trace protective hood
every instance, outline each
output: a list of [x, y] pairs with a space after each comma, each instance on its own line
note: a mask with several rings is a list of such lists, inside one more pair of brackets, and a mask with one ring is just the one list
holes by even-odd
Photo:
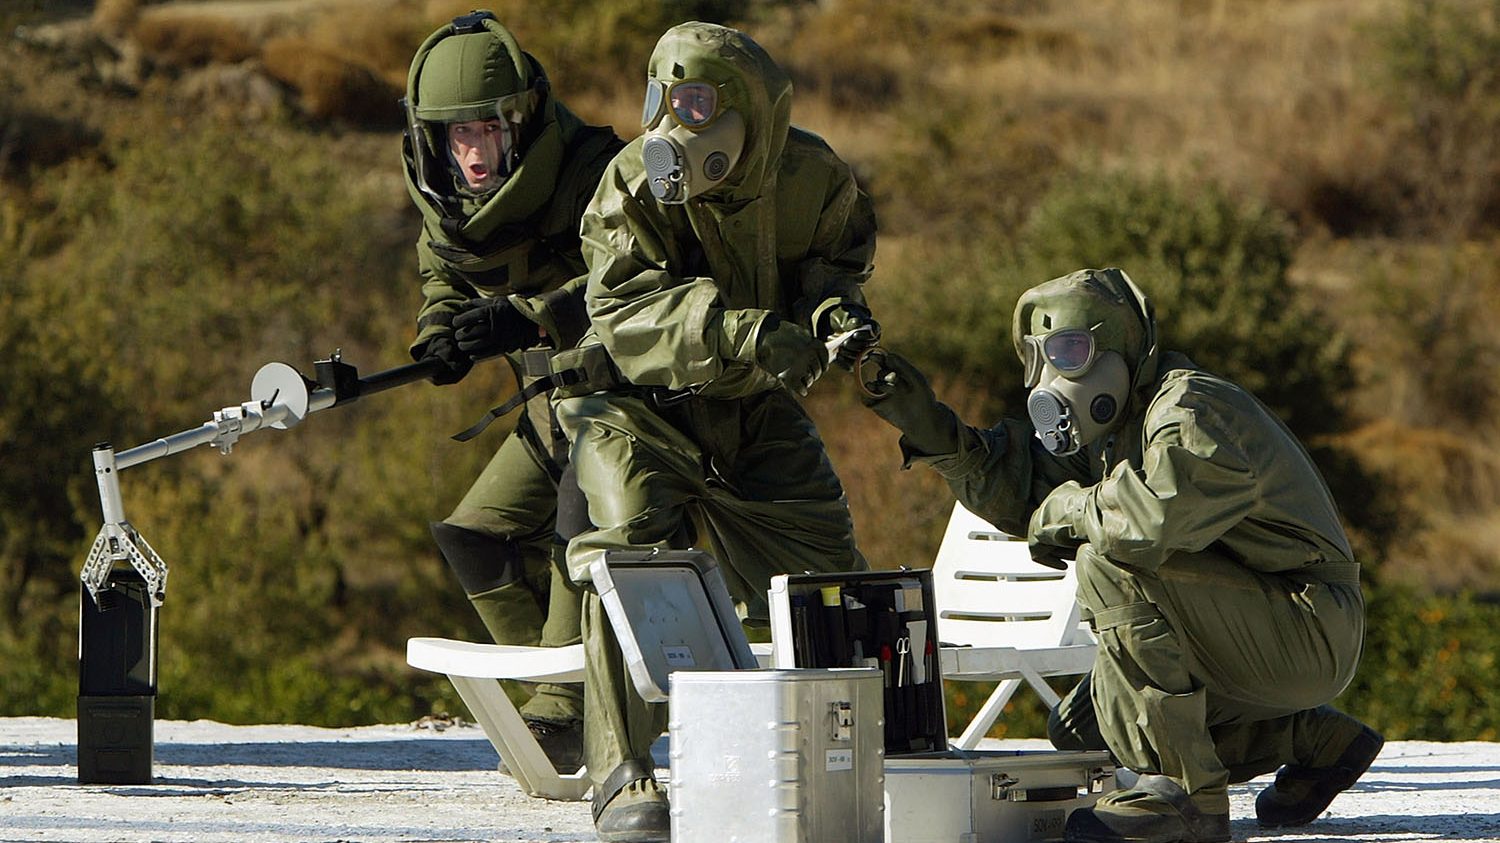
[[669, 29], [659, 40], [648, 63], [648, 80], [668, 85], [683, 80], [696, 80], [717, 85], [720, 111], [737, 111], [745, 123], [745, 144], [733, 171], [724, 183], [703, 196], [717, 203], [730, 203], [757, 198], [768, 189], [785, 144], [790, 122], [792, 85], [786, 74], [756, 42], [740, 31], [713, 24], [689, 21]]
[[[460, 247], [485, 243], [501, 228], [526, 221], [544, 207], [555, 189], [567, 146], [583, 123], [550, 95], [550, 87], [540, 63], [519, 48], [511, 34], [491, 17], [478, 12], [438, 28], [418, 50], [409, 69], [407, 93], [408, 128], [402, 149], [408, 193], [423, 215], [427, 230], [435, 239]], [[459, 176], [449, 165], [442, 123], [492, 117], [498, 112], [516, 119], [517, 157], [512, 171], [498, 190], [477, 197], [460, 188]]]
[[1154, 383], [1157, 374], [1159, 353], [1154, 309], [1145, 295], [1121, 269], [1107, 268], [1102, 270], [1084, 269], [1046, 282], [1022, 293], [1013, 318], [1012, 338], [1017, 356], [1024, 358], [1024, 337], [1041, 335], [1068, 328], [1091, 329], [1100, 352], [1113, 351], [1122, 356], [1131, 374], [1131, 391], [1137, 396]]

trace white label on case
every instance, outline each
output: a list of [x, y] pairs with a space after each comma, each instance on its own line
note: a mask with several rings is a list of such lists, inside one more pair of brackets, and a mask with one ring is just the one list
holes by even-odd
[[1028, 839], [1035, 840], [1060, 839], [1064, 834], [1066, 810], [1041, 810], [1031, 816], [1028, 832]]
[[685, 645], [681, 646], [663, 646], [663, 651], [668, 667], [675, 669], [694, 668], [696, 664], [691, 648]]
[[853, 770], [853, 749], [842, 749], [840, 750], [827, 750], [826, 755], [826, 771]]

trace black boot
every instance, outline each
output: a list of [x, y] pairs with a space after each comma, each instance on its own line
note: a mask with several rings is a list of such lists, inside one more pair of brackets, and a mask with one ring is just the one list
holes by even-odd
[[670, 816], [667, 795], [655, 780], [650, 767], [638, 761], [626, 761], [616, 768], [602, 785], [596, 787], [593, 803], [593, 815], [598, 839], [607, 843], [668, 843], [670, 839]]
[[[1226, 843], [1230, 838], [1227, 793], [1221, 788], [1211, 796], [1205, 792], [1192, 797], [1173, 779], [1160, 775], [1142, 774], [1131, 788], [1106, 795], [1092, 808], [1078, 808], [1068, 816], [1064, 831], [1066, 843]], [[1214, 803], [1212, 810], [1206, 810], [1194, 801]]]
[[1384, 744], [1383, 736], [1366, 726], [1350, 743], [1333, 765], [1324, 767], [1283, 766], [1277, 774], [1274, 783], [1262, 791], [1256, 799], [1256, 816], [1262, 827], [1300, 826], [1311, 822], [1323, 813], [1338, 794], [1352, 786], [1375, 760]]
[[[560, 775], [574, 774], [583, 764], [583, 753], [582, 722], [560, 723], [539, 719], [525, 718], [526, 725], [539, 746]], [[496, 768], [501, 774], [512, 775], [503, 757]]]

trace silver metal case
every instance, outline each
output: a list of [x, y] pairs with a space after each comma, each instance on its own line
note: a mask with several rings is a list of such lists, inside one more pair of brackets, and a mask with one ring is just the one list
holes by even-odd
[[718, 566], [711, 556], [698, 550], [609, 551], [591, 565], [590, 572], [638, 692], [648, 703], [668, 700], [668, 677], [674, 670], [725, 671], [758, 667]]
[[876, 843], [884, 839], [883, 802], [882, 677], [876, 668], [677, 672], [671, 678], [670, 710], [671, 782], [671, 836], [674, 843]]
[[1062, 839], [1067, 816], [1072, 810], [1093, 805], [1100, 795], [1115, 789], [1115, 769], [1107, 752], [1019, 751], [991, 751], [969, 752], [954, 750], [946, 753], [889, 757], [885, 765], [885, 840], [889, 843], [1016, 843]]

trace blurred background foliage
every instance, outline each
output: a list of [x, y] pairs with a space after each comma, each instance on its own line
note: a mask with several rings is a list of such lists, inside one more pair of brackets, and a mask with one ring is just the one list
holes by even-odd
[[[797, 88], [794, 121], [827, 137], [873, 196], [883, 228], [870, 297], [892, 346], [935, 373], [938, 392], [974, 424], [1022, 408], [1009, 320], [1020, 290], [1083, 266], [1121, 265], [1153, 295], [1169, 345], [1251, 388], [1305, 438], [1336, 492], [1367, 573], [1370, 619], [1364, 667], [1340, 704], [1397, 738], [1500, 739], [1500, 523], [1500, 331], [1500, 0], [1178, 0], [1156, 4], [1059, 0], [936, 0], [926, 5], [859, 0], [496, 0], [495, 10], [545, 66], [560, 97], [587, 118], [635, 134], [642, 67], [659, 32], [684, 19], [740, 24], [787, 67]], [[419, 298], [412, 247], [419, 222], [400, 183], [398, 109], [410, 54], [430, 30], [473, 4], [454, 0], [242, 0], [238, 2], [27, 0], [0, 9], [0, 567], [0, 715], [74, 713], [78, 570], [100, 523], [88, 452], [103, 439], [124, 448], [200, 424], [215, 409], [245, 400], [254, 370], [272, 359], [310, 367], [336, 349], [366, 373], [403, 363]], [[161, 717], [335, 725], [408, 720], [461, 706], [445, 680], [403, 665], [409, 635], [484, 636], [429, 540], [425, 523], [447, 513], [499, 440], [500, 429], [465, 447], [447, 440], [514, 386], [494, 367], [481, 367], [458, 387], [414, 386], [315, 417], [294, 431], [256, 433], [226, 458], [206, 449], [137, 467], [122, 477], [127, 516], [173, 567], [161, 620]], [[953, 499], [932, 471], [900, 471], [894, 433], [857, 404], [845, 379], [829, 378], [809, 400], [852, 501], [860, 543], [877, 566], [928, 564]], [[1041, 735], [1041, 705], [1023, 692], [992, 735]], [[952, 719], [978, 706], [983, 687], [950, 689]]]

